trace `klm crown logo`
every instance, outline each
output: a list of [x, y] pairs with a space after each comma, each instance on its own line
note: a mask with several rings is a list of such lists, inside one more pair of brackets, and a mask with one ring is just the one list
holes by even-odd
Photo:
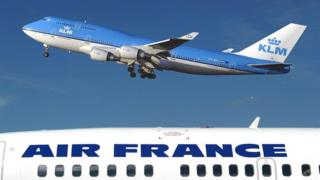
[[258, 51], [268, 53], [284, 56], [288, 55], [287, 54], [287, 49], [285, 48], [279, 47], [282, 42], [283, 41], [279, 40], [275, 37], [271, 39], [270, 37], [268, 40], [268, 44], [264, 44], [260, 43], [259, 46]]
[[268, 43], [271, 45], [274, 45], [279, 46], [281, 43], [281, 41], [276, 39], [276, 37], [272, 38], [274, 39], [268, 39]]

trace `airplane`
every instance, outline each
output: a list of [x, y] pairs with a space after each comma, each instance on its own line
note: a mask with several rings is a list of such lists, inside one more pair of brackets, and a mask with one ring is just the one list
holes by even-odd
[[22, 179], [33, 180], [57, 180], [61, 179], [84, 180], [90, 179], [103, 180], [161, 180], [165, 179], [186, 180], [192, 179], [209, 180], [213, 179], [226, 180], [320, 180], [320, 159], [318, 138], [320, 138], [320, 130], [315, 128], [258, 128], [258, 119], [247, 128], [103, 128], [60, 130], [49, 130], [22, 132], [0, 133], [0, 180], [18, 180]]
[[208, 75], [276, 74], [284, 74], [289, 72], [291, 64], [285, 62], [293, 48], [304, 31], [307, 26], [291, 23], [270, 35], [240, 51], [236, 52], [231, 48], [225, 50], [221, 52], [215, 52], [183, 46], [186, 43], [194, 39], [199, 33], [193, 32], [180, 37], [171, 38], [159, 41], [153, 41], [124, 33], [113, 29], [102, 27], [84, 22], [69, 20], [53, 17], [44, 17], [42, 19], [23, 26], [23, 32], [33, 39], [43, 44], [44, 48], [43, 57], [49, 57], [49, 46], [89, 55], [92, 60], [105, 62], [110, 61], [115, 61], [120, 64], [125, 64], [131, 77], [136, 77], [136, 66], [138, 66], [138, 72], [142, 78], [156, 79], [155, 70], [163, 71], [167, 70], [191, 74]]

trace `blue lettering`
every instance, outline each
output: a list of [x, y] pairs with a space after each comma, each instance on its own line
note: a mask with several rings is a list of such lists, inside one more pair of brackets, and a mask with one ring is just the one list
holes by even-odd
[[100, 145], [96, 144], [73, 144], [72, 147], [72, 152], [71, 156], [74, 157], [82, 157], [84, 153], [85, 154], [89, 157], [99, 157], [99, 155], [95, 152], [98, 151], [100, 149]]
[[184, 157], [186, 155], [191, 155], [193, 157], [204, 157], [204, 156], [200, 149], [199, 148], [196, 144], [178, 144], [177, 148], [176, 148], [174, 153], [173, 156], [174, 157]]
[[57, 148], [57, 157], [67, 157], [68, 155], [68, 145], [64, 144], [65, 145], [58, 145]]
[[261, 155], [259, 151], [249, 151], [249, 149], [254, 149], [259, 150], [259, 145], [255, 144], [240, 144], [242, 145], [238, 145], [235, 149], [236, 153], [240, 156], [247, 157], [260, 157]]
[[287, 52], [287, 49], [285, 48], [276, 47], [275, 52], [275, 54], [286, 56]]
[[287, 157], [287, 154], [285, 149], [285, 145], [283, 144], [263, 144], [262, 147], [263, 147], [264, 157]]
[[54, 157], [52, 150], [51, 150], [49, 145], [30, 145], [27, 149], [22, 156], [24, 158], [35, 157], [33, 156], [38, 155], [44, 157]]
[[266, 52], [266, 48], [265, 50], [266, 46], [267, 45], [259, 44], [259, 48], [258, 51], [261, 51]]
[[216, 144], [210, 144], [206, 145], [207, 158], [208, 157], [216, 157], [217, 153], [221, 155], [223, 157], [233, 157], [232, 147], [231, 144], [223, 144], [221, 149], [221, 147], [220, 147]]
[[115, 144], [114, 147], [114, 157], [126, 157], [127, 152], [134, 153], [138, 152], [137, 151], [137, 149], [138, 145], [136, 144]]
[[169, 146], [164, 144], [142, 144], [141, 147], [141, 157], [152, 157], [152, 154], [154, 154], [158, 157], [168, 157], [168, 155], [164, 152], [167, 151], [169, 148]]
[[274, 51], [272, 50], [272, 46], [268, 45], [270, 46], [267, 46], [267, 52], [270, 53], [274, 54]]

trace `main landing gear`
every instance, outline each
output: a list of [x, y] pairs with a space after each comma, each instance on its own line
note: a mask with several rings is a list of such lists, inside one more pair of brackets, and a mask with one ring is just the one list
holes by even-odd
[[155, 79], [156, 77], [156, 75], [155, 75], [153, 70], [150, 70], [148, 69], [149, 72], [148, 72], [145, 70], [140, 66], [138, 70], [138, 73], [140, 73], [140, 77], [143, 79], [147, 78], [150, 79]]
[[[139, 67], [138, 72], [139, 73], [141, 78], [144, 79], [146, 78], [151, 79], [155, 79], [156, 77], [156, 76], [153, 71], [150, 71], [149, 73], [142, 69], [142, 67]], [[128, 69], [127, 69], [129, 73], [130, 77], [135, 78], [137, 74], [136, 74], [134, 66], [128, 66]]]
[[45, 50], [43, 53], [43, 56], [47, 58], [48, 56], [49, 58], [49, 48], [47, 44], [42, 45], [44, 46]]

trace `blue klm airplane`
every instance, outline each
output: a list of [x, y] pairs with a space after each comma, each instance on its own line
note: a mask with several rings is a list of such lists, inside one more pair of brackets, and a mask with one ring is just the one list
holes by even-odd
[[89, 55], [92, 60], [101, 61], [114, 61], [127, 66], [131, 77], [136, 77], [136, 66], [138, 66], [138, 72], [142, 78], [155, 79], [155, 70], [169, 70], [191, 74], [214, 75], [255, 74], [283, 74], [289, 72], [291, 64], [284, 63], [286, 59], [301, 36], [307, 26], [291, 23], [286, 26], [248, 47], [238, 52], [233, 52], [233, 49], [228, 49], [221, 52], [215, 52], [182, 46], [185, 43], [195, 38], [199, 32], [194, 32], [180, 37], [168, 39], [156, 42], [134, 36], [111, 29], [109, 29], [83, 22], [68, 20], [52, 17], [46, 17], [42, 19], [23, 26], [23, 31], [30, 37], [44, 45], [45, 50], [43, 56], [49, 57], [49, 46], [55, 47], [82, 53]]

